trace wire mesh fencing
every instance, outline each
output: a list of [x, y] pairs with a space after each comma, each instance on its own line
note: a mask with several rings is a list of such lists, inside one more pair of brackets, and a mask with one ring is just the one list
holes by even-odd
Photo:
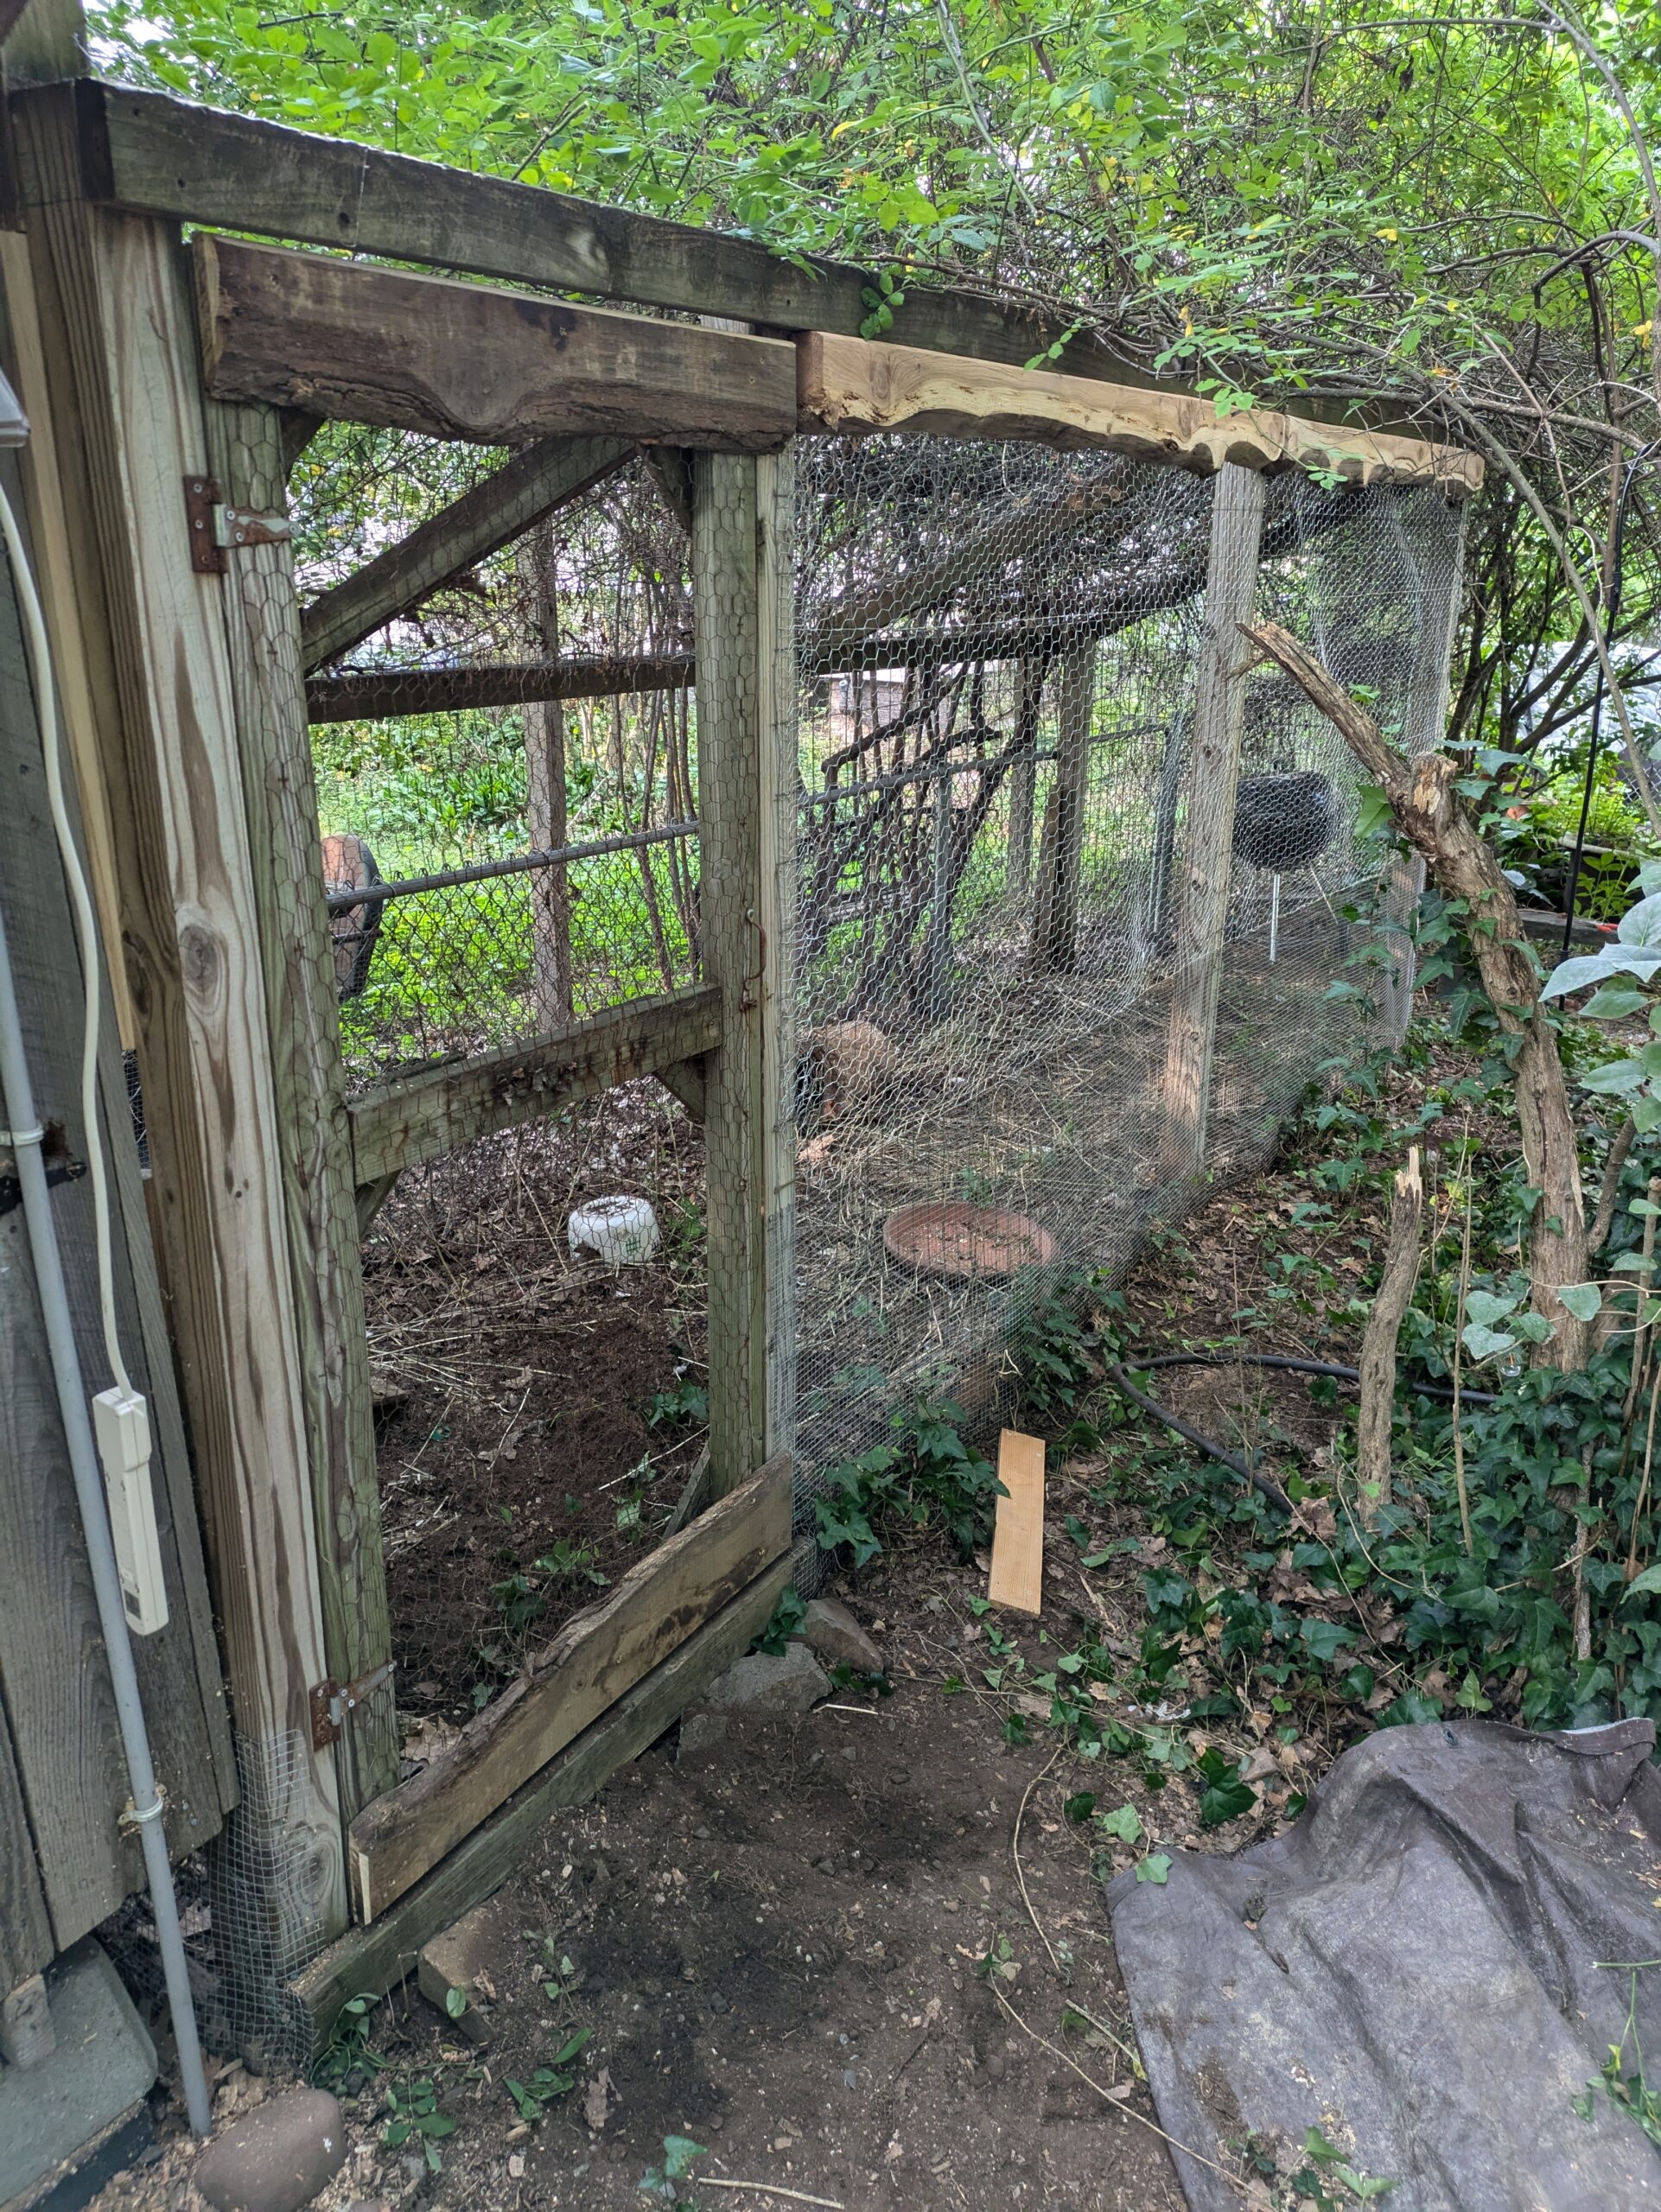
[[[642, 461], [611, 468], [595, 486], [312, 670], [309, 687], [343, 1052], [358, 1085], [455, 1053], [474, 1054], [695, 979], [697, 969], [696, 810], [687, 535]], [[382, 538], [394, 544], [481, 480], [476, 454], [398, 434], [339, 429], [299, 489], [308, 522], [296, 534], [313, 632], [328, 635], [328, 594], [342, 582], [342, 545], [360, 557]], [[328, 519], [341, 510], [355, 518], [350, 532]]]
[[[1358, 779], [1340, 738], [1284, 679], [1255, 672], [1245, 682], [1222, 945], [1208, 954], [1184, 938], [1183, 877], [1213, 792], [1196, 788], [1194, 718], [1216, 483], [1120, 457], [912, 437], [805, 443], [799, 458], [799, 881], [796, 956], [800, 1045], [785, 1114], [797, 1149], [797, 1443], [804, 1503], [909, 1403], [948, 1391], [984, 1413], [1019, 1379], [1034, 1307], [1069, 1279], [1126, 1265], [1149, 1224], [1189, 1202], [1195, 1162], [1173, 1143], [1172, 1014], [1201, 957], [1219, 966], [1205, 1106], [1205, 1165], [1219, 1173], [1262, 1153], [1323, 1063], [1400, 1023], [1403, 1005], [1400, 922], [1411, 887], [1358, 829]], [[1288, 474], [1266, 486], [1256, 595], [1258, 613], [1293, 627], [1410, 747], [1430, 742], [1441, 718], [1461, 543], [1461, 512], [1435, 489], [1346, 488]]]
[[[1226, 790], [1197, 734], [1218, 481], [1117, 455], [937, 437], [799, 441], [793, 632], [799, 703], [784, 772], [798, 794], [793, 936], [778, 1130], [798, 1176], [792, 1323], [800, 1509], [907, 1404], [947, 1389], [984, 1408], [1019, 1377], [1033, 1312], [1061, 1283], [1126, 1265], [1149, 1224], [1189, 1203], [1196, 1178], [1260, 1157], [1321, 1065], [1401, 1026], [1409, 879], [1363, 830], [1355, 768], [1340, 739], [1287, 680], [1264, 669], [1244, 677]], [[699, 976], [698, 730], [688, 480], [673, 458], [598, 450], [577, 493], [366, 635], [350, 634], [348, 572], [488, 480], [476, 454], [385, 432], [333, 431], [316, 443], [298, 536], [311, 630], [338, 645], [309, 677], [342, 1042], [353, 1085], [512, 1043]], [[1441, 715], [1463, 537], [1460, 506], [1435, 486], [1352, 487], [1290, 472], [1266, 482], [1249, 607], [1293, 628], [1410, 750], [1433, 741]], [[405, 1177], [370, 1249], [371, 1328], [404, 1328], [407, 1312], [376, 1313], [388, 1244], [483, 1257], [496, 1217], [558, 1243], [569, 1179], [563, 1137], [530, 1131]], [[1195, 939], [1192, 876], [1222, 836], [1217, 941]], [[681, 1318], [671, 1334], [681, 1377], [697, 1375], [702, 1326]], [[603, 1155], [620, 1188], [646, 1187], [646, 1173], [614, 1145]], [[1180, 1065], [1182, 1021], [1203, 1033], [1203, 1062]], [[682, 1145], [671, 1204], [697, 1211]], [[684, 1318], [699, 1297], [684, 1268], [672, 1310]]]

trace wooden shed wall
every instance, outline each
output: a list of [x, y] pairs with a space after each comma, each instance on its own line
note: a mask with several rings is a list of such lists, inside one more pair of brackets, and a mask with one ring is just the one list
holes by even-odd
[[[138, 1845], [118, 1824], [130, 1791], [23, 1219], [13, 1179], [0, 1184], [0, 1547], [6, 1582], [0, 1610], [0, 1987], [11, 1986], [99, 1923], [143, 1884]], [[156, 1446], [155, 1488], [171, 1618], [166, 1629], [134, 1644], [157, 1768], [168, 1796], [167, 1834], [175, 1859], [216, 1835], [235, 1796], [234, 1770], [191, 1478], [150, 1243], [143, 1182], [112, 1009], [106, 988], [99, 1067], [102, 1133], [111, 1169], [118, 1313], [133, 1380], [149, 1396]], [[83, 1168], [88, 1148], [80, 1107], [81, 970], [69, 899], [48, 806], [40, 730], [10, 570], [0, 562], [0, 887], [38, 1111], [49, 1129], [62, 1131], [58, 1155]], [[99, 1319], [92, 1187], [83, 1171], [52, 1185], [52, 1199], [87, 1389], [109, 1382]], [[20, 517], [25, 507], [16, 454], [0, 455], [0, 480]]]

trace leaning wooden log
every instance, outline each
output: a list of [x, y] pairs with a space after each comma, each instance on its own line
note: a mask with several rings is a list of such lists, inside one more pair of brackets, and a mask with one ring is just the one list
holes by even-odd
[[1535, 1363], [1584, 1369], [1592, 1348], [1588, 1325], [1569, 1313], [1556, 1294], [1560, 1287], [1584, 1282], [1588, 1270], [1588, 1239], [1575, 1127], [1554, 1027], [1540, 1001], [1540, 977], [1524, 934], [1512, 889], [1457, 792], [1458, 764], [1446, 756], [1429, 753], [1410, 760], [1387, 741], [1371, 717], [1283, 626], [1265, 622], [1240, 627], [1259, 654], [1281, 666], [1339, 730], [1370, 779], [1381, 788], [1400, 828], [1420, 853], [1443, 898], [1467, 903], [1466, 936], [1502, 1033], [1518, 1039], [1513, 1066], [1523, 1152], [1531, 1186], [1540, 1194], [1531, 1216], [1530, 1255], [1534, 1309], [1552, 1322], [1553, 1337], [1535, 1348]]

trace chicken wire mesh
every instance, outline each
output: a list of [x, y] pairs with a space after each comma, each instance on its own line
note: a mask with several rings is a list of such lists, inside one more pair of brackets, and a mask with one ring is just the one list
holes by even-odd
[[[1185, 939], [1181, 874], [1214, 794], [1197, 789], [1193, 730], [1216, 483], [1122, 457], [923, 438], [804, 441], [799, 454], [797, 627], [801, 703], [790, 772], [800, 778], [797, 982], [800, 1046], [786, 1114], [797, 1145], [797, 1447], [804, 1504], [910, 1403], [946, 1391], [984, 1414], [1020, 1376], [1034, 1306], [1070, 1277], [1123, 1268], [1151, 1222], [1189, 1202], [1196, 1160], [1173, 1141], [1174, 1020], [1193, 993], [1197, 949]], [[1286, 679], [1261, 671], [1247, 678], [1210, 1076], [1205, 1163], [1219, 1173], [1263, 1152], [1322, 1063], [1400, 1021], [1404, 1002], [1400, 921], [1411, 886], [1358, 830], [1357, 774], [1340, 738]], [[1288, 474], [1266, 486], [1257, 611], [1292, 628], [1410, 748], [1433, 743], [1441, 718], [1462, 540], [1460, 509], [1433, 486], [1348, 488]]]
[[[1189, 1203], [1199, 1164], [1219, 1173], [1262, 1154], [1321, 1065], [1400, 1024], [1410, 882], [1359, 830], [1356, 772], [1341, 741], [1287, 679], [1263, 669], [1246, 677], [1220, 943], [1195, 948], [1182, 889], [1217, 792], [1196, 779], [1195, 721], [1217, 481], [1113, 454], [934, 438], [802, 439], [796, 452], [794, 657], [799, 710], [784, 739], [799, 840], [779, 1135], [798, 1175], [794, 1272], [776, 1293], [792, 1306], [799, 1508], [910, 1402], [947, 1390], [983, 1411], [1019, 1374], [1035, 1303], [1069, 1278], [1123, 1268], [1149, 1224]], [[687, 480], [671, 460], [613, 452], [579, 495], [311, 672], [314, 738], [344, 1051], [353, 1086], [522, 1040], [561, 1022], [695, 980], [699, 973], [698, 752]], [[445, 1438], [401, 1433], [389, 1494], [409, 1477], [418, 1511], [389, 1533], [389, 1571], [430, 1587], [428, 1530], [482, 1478], [430, 1485], [466, 1382], [512, 1450], [528, 1431], [501, 1313], [570, 1289], [564, 1216], [602, 1184], [665, 1201], [689, 1230], [665, 1306], [665, 1395], [691, 1413], [633, 1497], [643, 1535], [662, 1528], [696, 1439], [703, 1344], [699, 1137], [652, 1085], [579, 1124], [530, 1125], [404, 1177], [366, 1245], [372, 1348]], [[1410, 749], [1433, 742], [1441, 717], [1462, 540], [1461, 507], [1435, 486], [1354, 487], [1287, 473], [1265, 485], [1256, 607], [1296, 632]], [[302, 586], [317, 596], [482, 478], [478, 454], [385, 432], [333, 430], [316, 442], [301, 493]], [[1174, 1141], [1174, 1040], [1182, 1007], [1215, 1001], [1200, 1154]], [[502, 1590], [525, 1566], [509, 1543], [458, 1630], [485, 1693]], [[428, 1671], [453, 1700], [461, 1678], [410, 1626], [400, 1705]], [[410, 1253], [444, 1255], [444, 1294], [411, 1300]], [[458, 1289], [508, 1253], [512, 1295]], [[500, 1477], [501, 1451], [467, 1428], [470, 1453]]]

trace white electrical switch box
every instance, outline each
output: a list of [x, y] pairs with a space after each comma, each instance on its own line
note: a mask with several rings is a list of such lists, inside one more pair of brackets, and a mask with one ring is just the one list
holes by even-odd
[[144, 1396], [112, 1387], [92, 1398], [95, 1434], [105, 1476], [112, 1535], [125, 1612], [132, 1631], [142, 1636], [156, 1633], [168, 1624], [169, 1611], [151, 1484], [150, 1425]]

